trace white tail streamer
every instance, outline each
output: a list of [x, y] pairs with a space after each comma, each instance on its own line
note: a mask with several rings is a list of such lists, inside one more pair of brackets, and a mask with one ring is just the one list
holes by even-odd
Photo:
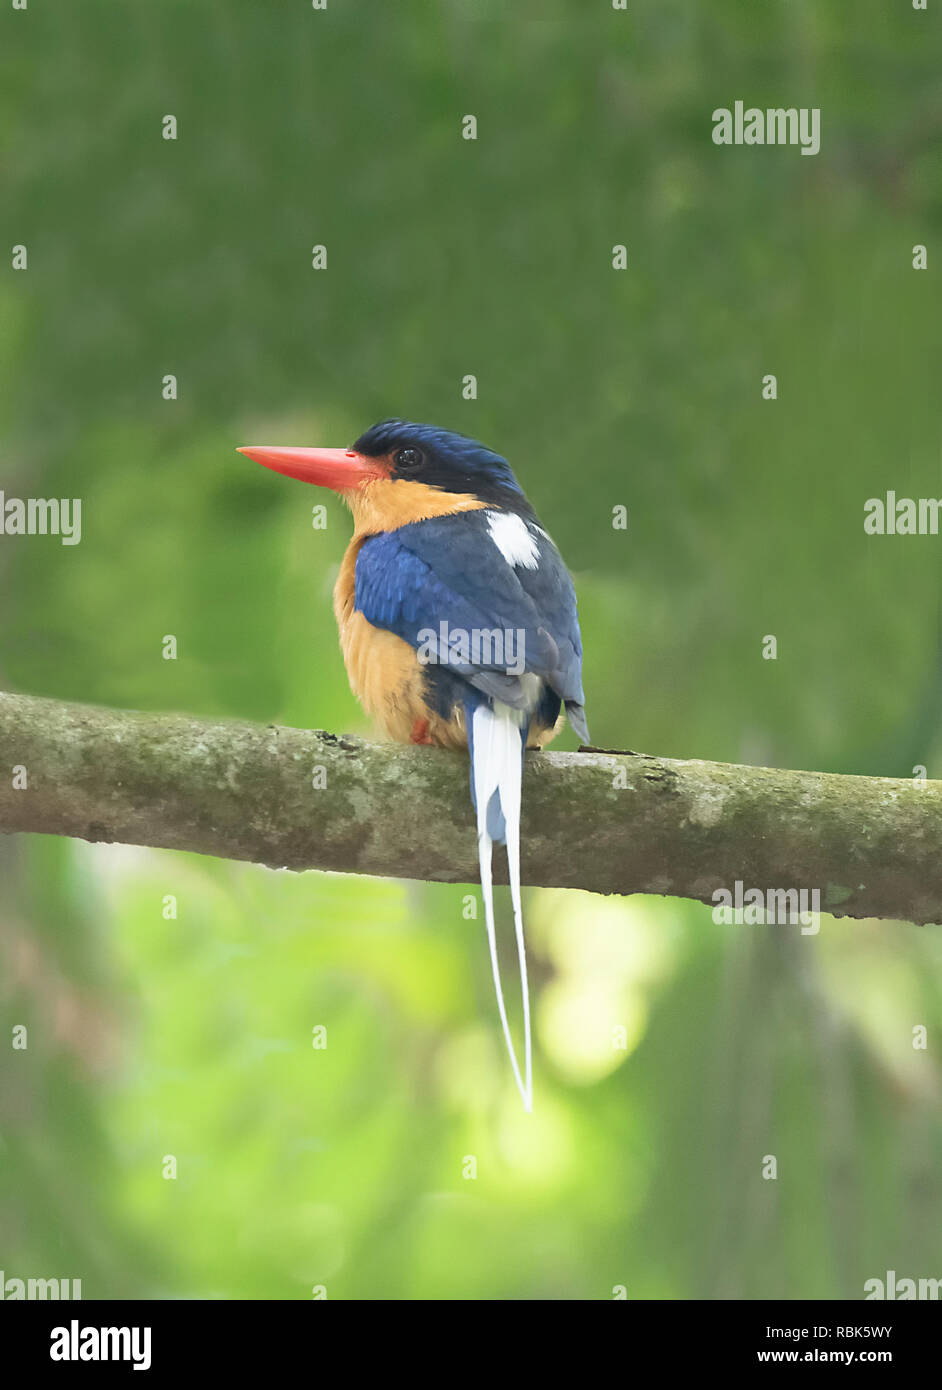
[[[496, 700], [493, 708], [482, 703], [474, 711], [472, 719], [473, 778], [476, 802], [480, 873], [492, 970], [500, 1019], [515, 1079], [526, 1111], [532, 1111], [532, 1054], [528, 983], [521, 907], [519, 842], [522, 770], [521, 724], [525, 715]], [[492, 860], [493, 841], [487, 829], [488, 806], [496, 790], [506, 826], [506, 844], [521, 986], [525, 1044], [524, 1075], [522, 1079], [510, 1032], [501, 983], [497, 951], [493, 901]]]

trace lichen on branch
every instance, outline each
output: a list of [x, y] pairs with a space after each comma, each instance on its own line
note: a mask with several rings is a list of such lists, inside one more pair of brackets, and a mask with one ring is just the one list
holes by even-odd
[[[453, 882], [477, 879], [477, 849], [465, 756], [439, 749], [375, 743], [318, 731], [98, 708], [0, 692], [0, 833], [32, 832], [184, 850], [295, 870], [316, 869]], [[840, 916], [893, 918], [919, 923], [942, 922], [942, 783], [773, 769], [584, 748], [580, 753], [527, 753], [523, 792], [522, 865], [524, 883], [615, 893], [655, 893], [712, 902], [714, 892], [740, 882], [759, 889], [819, 890], [821, 908]]]

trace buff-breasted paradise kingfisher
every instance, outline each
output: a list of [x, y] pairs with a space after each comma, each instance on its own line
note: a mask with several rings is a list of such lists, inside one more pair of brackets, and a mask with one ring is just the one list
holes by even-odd
[[[355, 532], [342, 562], [333, 597], [342, 651], [351, 686], [368, 713], [396, 740], [469, 750], [487, 934], [500, 1019], [515, 1079], [526, 1110], [532, 1110], [532, 1054], [526, 962], [520, 898], [520, 809], [523, 749], [543, 747], [561, 728], [563, 706], [576, 733], [588, 743], [581, 675], [582, 650], [574, 587], [564, 563], [503, 457], [466, 436], [425, 425], [389, 420], [371, 427], [350, 449], [261, 446], [239, 450], [274, 471], [337, 491], [352, 511]], [[493, 907], [492, 844], [506, 844], [521, 983], [525, 1047], [522, 1076], [511, 1037], [499, 974]]]

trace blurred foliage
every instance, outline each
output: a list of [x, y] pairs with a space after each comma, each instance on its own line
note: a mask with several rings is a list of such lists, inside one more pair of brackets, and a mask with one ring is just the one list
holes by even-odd
[[[9, 496], [82, 496], [83, 543], [0, 539], [0, 676], [7, 688], [139, 708], [188, 710], [368, 733], [346, 685], [328, 598], [349, 525], [332, 498], [326, 531], [311, 529], [312, 493], [266, 474], [232, 451], [250, 441], [346, 444], [375, 419], [394, 413], [463, 430], [506, 452], [576, 575], [583, 618], [589, 720], [596, 743], [659, 753], [899, 775], [940, 767], [938, 538], [865, 538], [862, 505], [872, 495], [940, 496], [937, 366], [942, 189], [939, 9], [833, 0], [607, 6], [424, 4], [263, 5], [244, 0], [56, 0], [0, 13], [1, 248], [28, 245], [29, 271], [0, 271], [1, 485]], [[867, 1277], [939, 1275], [941, 938], [937, 929], [825, 921], [818, 938], [780, 927], [721, 928], [696, 904], [533, 891], [527, 900], [538, 1039], [536, 1113], [522, 1116], [501, 1049], [481, 923], [465, 918], [467, 888], [284, 874], [182, 855], [31, 839], [0, 850], [0, 1036], [26, 1022], [29, 1051], [0, 1050], [0, 1266], [9, 1275], [83, 1277], [87, 1296], [309, 1297], [313, 1284], [345, 1298], [608, 1297], [860, 1296]], [[822, 153], [713, 146], [711, 112], [736, 101], [822, 108]], [[929, 270], [910, 268], [914, 243], [929, 245]], [[463, 114], [478, 116], [477, 142], [459, 138]], [[778, 401], [760, 399], [765, 373], [778, 375]], [[913, 1025], [929, 1027], [929, 1051], [912, 1050]], [[478, 375], [479, 400], [460, 398], [465, 373]], [[328, 270], [311, 270], [313, 244], [328, 246]], [[164, 374], [178, 376], [179, 400], [161, 399]], [[778, 1181], [761, 1179], [763, 1155], [778, 1156]], [[630, 266], [612, 271], [612, 245], [624, 242]], [[778, 660], [761, 659], [763, 635], [778, 636]], [[630, 508], [628, 532], [611, 527], [616, 504]], [[160, 138], [166, 113], [180, 123], [176, 142]], [[179, 640], [177, 661], [160, 657], [166, 633]]]

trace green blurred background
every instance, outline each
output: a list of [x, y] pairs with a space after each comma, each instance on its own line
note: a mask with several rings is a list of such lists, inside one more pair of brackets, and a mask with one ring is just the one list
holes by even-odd
[[[272, 476], [233, 452], [247, 441], [343, 444], [391, 413], [463, 430], [506, 453], [576, 576], [586, 648], [585, 683], [594, 742], [656, 753], [853, 772], [941, 774], [939, 538], [865, 537], [862, 504], [873, 495], [940, 496], [938, 233], [942, 224], [941, 7], [840, 0], [579, 5], [376, 4], [189, 0], [32, 0], [27, 11], [0, 10], [0, 382], [0, 484], [9, 496], [81, 496], [83, 540], [0, 538], [0, 686], [59, 698], [370, 733], [346, 685], [328, 598], [350, 524], [336, 500]], [[940, 1276], [942, 936], [936, 928], [825, 920], [817, 938], [783, 927], [720, 927], [695, 903], [532, 890], [526, 899], [537, 1038], [535, 1115], [521, 1114], [497, 1026], [482, 923], [464, 916], [467, 887], [282, 873], [174, 853], [19, 836], [0, 846], [0, 1267], [10, 1276], [82, 1277], [85, 1296], [307, 1298], [318, 1284], [333, 1298], [607, 1298], [622, 1284], [631, 1298], [860, 1296], [872, 1276]], [[711, 112], [735, 103], [821, 107], [822, 152], [713, 146]], [[30, 1028], [26, 1053], [3, 1042], [17, 1022]], [[28, 271], [9, 268], [13, 245], [28, 245]], [[311, 528], [313, 502], [328, 504], [327, 530]], [[914, 244], [929, 246], [929, 269], [912, 269]], [[778, 376], [778, 400], [761, 399], [764, 374]], [[327, 270], [311, 269], [312, 245], [327, 245]], [[164, 634], [178, 637], [178, 660], [161, 659]], [[929, 1051], [911, 1047], [916, 1024], [929, 1027]], [[461, 399], [464, 375], [478, 376], [478, 399]], [[778, 637], [778, 660], [762, 660], [764, 635]], [[762, 1180], [764, 1155], [778, 1157], [778, 1180]], [[630, 508], [628, 531], [612, 529], [617, 504]], [[178, 400], [161, 398], [165, 374], [178, 377]], [[176, 142], [160, 137], [165, 114], [178, 118]]]

